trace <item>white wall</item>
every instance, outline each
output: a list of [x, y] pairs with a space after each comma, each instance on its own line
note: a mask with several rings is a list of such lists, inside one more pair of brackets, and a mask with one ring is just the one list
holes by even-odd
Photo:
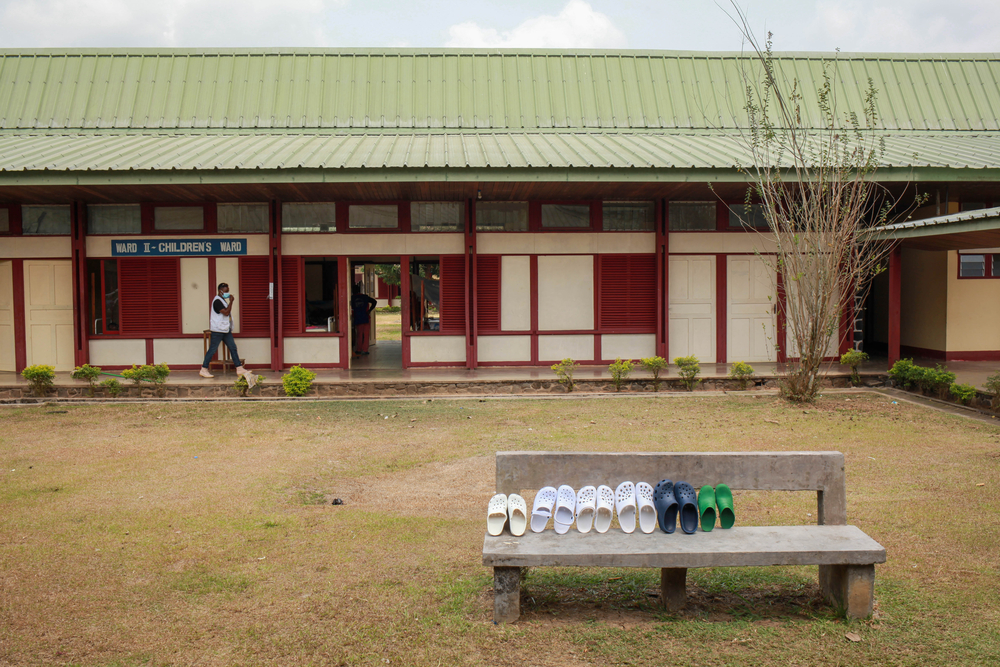
[[324, 234], [282, 234], [282, 253], [289, 255], [355, 255], [380, 256], [462, 254], [464, 250], [464, 233], [428, 233], [406, 234], [389, 233], [351, 234], [326, 233]]
[[200, 333], [209, 328], [209, 317], [211, 297], [216, 291], [208, 284], [208, 258], [196, 257], [198, 258], [180, 258], [180, 276], [182, 323], [182, 332], [186, 334]]
[[538, 256], [538, 327], [540, 331], [549, 330], [594, 330], [594, 257], [589, 255], [559, 256]]
[[478, 351], [478, 362], [522, 362], [530, 365], [531, 353], [531, 336], [479, 336], [477, 340]]
[[634, 360], [655, 356], [656, 350], [656, 334], [604, 334], [601, 338], [602, 359], [611, 360], [618, 358]]
[[[299, 338], [285, 338], [283, 342], [283, 357], [286, 365], [333, 364], [340, 363], [340, 337], [325, 336], [312, 338], [305, 337]], [[256, 363], [251, 357], [252, 363]]]
[[[146, 363], [146, 346], [145, 339], [126, 339], [105, 338], [89, 340], [89, 346], [90, 364], [97, 366], [121, 366], [142, 365]], [[201, 362], [202, 355], [198, 359], [197, 363]]]
[[527, 331], [531, 328], [530, 271], [530, 256], [502, 256], [501, 261], [501, 292], [500, 296], [501, 312], [501, 331]]
[[13, 264], [9, 261], [0, 261], [0, 371], [15, 371], [15, 354], [14, 319], [13, 296]]
[[438, 336], [413, 336], [409, 338], [410, 344], [410, 362], [415, 363], [440, 362], [459, 362], [464, 363], [466, 359], [466, 340], [464, 336]]
[[178, 365], [200, 365], [204, 357], [204, 340], [200, 338], [179, 338], [175, 339], [153, 339], [153, 357], [154, 363], [165, 363], [171, 366]]
[[582, 233], [561, 233], [477, 233], [477, 252], [485, 254], [580, 254], [625, 253], [631, 254], [655, 252], [655, 233], [645, 232], [599, 233], [590, 232]]
[[594, 335], [540, 335], [538, 341], [538, 354], [540, 362], [560, 360], [568, 357], [578, 361], [585, 361], [594, 360]]
[[72, 254], [71, 239], [67, 236], [30, 236], [28, 237], [5, 237], [0, 240], [0, 259], [29, 258], [71, 258]]

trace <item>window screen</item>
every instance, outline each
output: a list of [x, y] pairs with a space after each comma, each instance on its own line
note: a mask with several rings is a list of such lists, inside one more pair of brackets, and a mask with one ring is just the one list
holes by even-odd
[[476, 206], [476, 230], [482, 232], [517, 231], [528, 231], [528, 202], [478, 202]]
[[976, 254], [959, 254], [960, 264], [960, 277], [986, 277], [986, 255]]
[[398, 205], [351, 205], [349, 209], [349, 229], [396, 229], [398, 225]]
[[88, 223], [88, 234], [136, 234], [141, 233], [141, 207], [137, 204], [134, 205], [93, 205], [87, 207]]
[[602, 226], [605, 231], [655, 231], [654, 206], [653, 202], [623, 203], [608, 202], [603, 204]]
[[751, 205], [749, 212], [744, 204], [730, 206], [729, 212], [729, 226], [733, 228], [748, 227], [758, 229], [765, 229], [769, 226], [764, 214], [763, 206], [758, 204]]
[[173, 206], [169, 207], [154, 207], [154, 229], [158, 231], [191, 230], [204, 230], [204, 208], [200, 206]]
[[71, 233], [70, 206], [22, 206], [22, 233], [26, 235], [67, 235]]
[[217, 232], [222, 233], [267, 233], [269, 229], [269, 208], [267, 204], [220, 204], [217, 208]]
[[411, 232], [464, 232], [464, 205], [459, 202], [411, 202]]
[[590, 207], [586, 205], [541, 205], [541, 228], [589, 228], [591, 224], [590, 219]]
[[0, 234], [6, 233], [10, 233], [9, 211], [5, 208], [0, 208]]
[[281, 225], [283, 233], [336, 232], [336, 208], [334, 203], [283, 203], [282, 208], [282, 218]]
[[704, 231], [716, 229], [716, 204], [712, 202], [670, 202], [668, 209], [668, 225], [670, 231]]
[[986, 208], [986, 204], [983, 202], [962, 202], [960, 206], [962, 212], [967, 211], [978, 210]]

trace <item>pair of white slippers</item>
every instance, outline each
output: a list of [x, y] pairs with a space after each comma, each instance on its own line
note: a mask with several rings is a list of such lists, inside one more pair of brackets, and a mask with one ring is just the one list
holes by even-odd
[[569, 485], [563, 485], [556, 489], [552, 486], [541, 489], [535, 497], [531, 519], [532, 532], [543, 532], [550, 517], [554, 518], [555, 532], [562, 535], [568, 532], [575, 517], [578, 530], [582, 533], [588, 533], [593, 529], [603, 534], [610, 528], [614, 514], [618, 514], [620, 526], [625, 533], [635, 532], [637, 516], [640, 529], [645, 533], [652, 533], [656, 526], [656, 513], [653, 501], [653, 488], [643, 481], [637, 484], [627, 481], [620, 484], [614, 493], [607, 485], [582, 487], [577, 494]]
[[527, 528], [527, 506], [525, 500], [519, 494], [512, 494], [508, 496], [504, 494], [496, 494], [491, 499], [488, 508], [487, 530], [489, 535], [498, 536], [502, 533], [504, 526], [509, 522], [511, 535], [522, 536]]

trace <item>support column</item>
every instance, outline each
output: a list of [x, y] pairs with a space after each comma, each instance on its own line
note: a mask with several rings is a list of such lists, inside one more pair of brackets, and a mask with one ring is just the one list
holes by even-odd
[[667, 611], [675, 612], [683, 609], [686, 605], [686, 568], [661, 568], [661, 580], [660, 593], [661, 603]]
[[867, 618], [873, 612], [875, 564], [868, 565], [829, 565], [821, 567], [819, 581], [822, 593], [828, 600], [842, 610], [847, 617], [852, 619]]
[[269, 252], [270, 314], [270, 343], [271, 347], [270, 362], [270, 370], [280, 372], [283, 366], [283, 334], [281, 324], [280, 285], [281, 263], [281, 202], [277, 200], [270, 201]]
[[86, 303], [87, 292], [86, 288], [87, 270], [86, 245], [86, 209], [84, 204], [80, 202], [74, 202], [71, 208], [71, 245], [73, 293], [74, 351], [75, 365], [80, 366], [89, 363], [89, 332]]
[[519, 614], [521, 567], [494, 567], [494, 623], [510, 623], [518, 620]]
[[656, 203], [659, 209], [656, 219], [657, 235], [656, 239], [657, 303], [657, 324], [656, 355], [667, 360], [669, 353], [669, 216], [668, 201], [661, 200]]
[[715, 254], [716, 263], [716, 363], [726, 363], [728, 350], [728, 317], [727, 284], [728, 269], [727, 264], [727, 255]]
[[477, 257], [474, 199], [467, 200], [465, 225], [466, 229], [465, 239], [466, 289], [466, 368], [475, 369], [478, 365], [477, 327], [478, 323], [477, 296], [477, 274], [476, 255]]
[[901, 358], [901, 345], [900, 340], [901, 318], [901, 247], [897, 244], [892, 249], [889, 254], [888, 276], [889, 280], [889, 291], [888, 300], [889, 304], [888, 321], [888, 363], [890, 367]]
[[401, 297], [401, 337], [402, 359], [402, 369], [408, 369], [410, 361], [410, 338], [409, 334], [412, 314], [411, 313], [411, 291], [410, 264], [411, 256], [405, 255], [400, 257]]

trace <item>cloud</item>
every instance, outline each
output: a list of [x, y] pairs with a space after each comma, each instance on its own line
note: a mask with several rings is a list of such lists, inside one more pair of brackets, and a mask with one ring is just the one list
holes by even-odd
[[828, 50], [838, 47], [845, 51], [912, 52], [993, 52], [1000, 48], [996, 27], [1000, 22], [1000, 4], [993, 0], [951, 0], [947, 3], [931, 0], [817, 0], [816, 9], [817, 15], [809, 31], [813, 34], [817, 49]]
[[511, 30], [501, 32], [494, 28], [485, 28], [472, 21], [451, 25], [448, 31], [449, 38], [445, 46], [468, 48], [620, 48], [626, 46], [627, 39], [607, 15], [594, 11], [590, 5], [582, 0], [570, 0], [558, 15], [542, 15], [526, 20]]
[[327, 12], [344, 4], [348, 0], [283, 0], [279, 3], [272, 0], [3, 0], [0, 4], [0, 43], [9, 48], [26, 47], [38, 48], [104, 46], [143, 47], [212, 47], [321, 46], [325, 44]]

